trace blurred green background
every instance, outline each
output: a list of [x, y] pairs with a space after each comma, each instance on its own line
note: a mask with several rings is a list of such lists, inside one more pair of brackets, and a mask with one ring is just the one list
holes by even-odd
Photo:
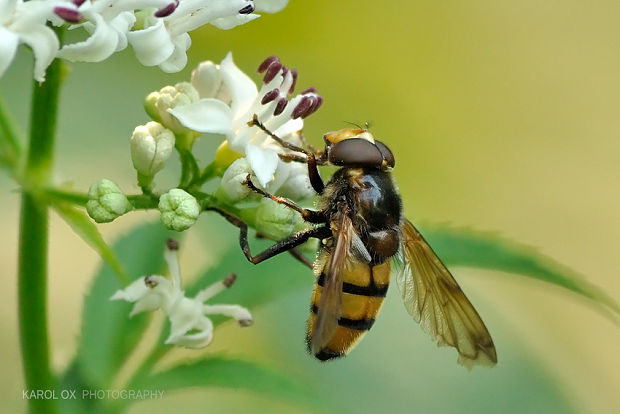
[[[620, 115], [620, 5], [617, 1], [579, 2], [406, 1], [380, 2], [342, 0], [338, 2], [292, 0], [286, 9], [227, 32], [207, 27], [193, 33], [188, 66], [183, 72], [171, 75], [140, 66], [130, 49], [98, 64], [75, 64], [62, 92], [55, 178], [83, 190], [102, 177], [116, 181], [125, 191], [136, 191], [127, 143], [134, 126], [147, 121], [141, 100], [150, 91], [188, 78], [192, 68], [202, 60], [220, 61], [230, 49], [238, 66], [250, 74], [266, 56], [277, 54], [286, 65], [299, 69], [298, 90], [315, 85], [325, 100], [323, 107], [306, 121], [305, 133], [317, 145], [323, 132], [344, 127], [346, 122], [372, 121], [372, 131], [396, 153], [395, 176], [402, 192], [407, 216], [417, 223], [448, 223], [497, 233], [530, 245], [580, 273], [619, 299], [620, 195]], [[214, 344], [204, 351], [246, 356], [281, 367], [314, 384], [320, 412], [541, 412], [620, 413], [619, 327], [572, 294], [512, 275], [460, 267], [453, 272], [489, 327], [498, 349], [498, 367], [468, 371], [456, 364], [453, 350], [438, 349], [406, 314], [395, 289], [391, 289], [377, 324], [349, 357], [331, 364], [318, 364], [305, 354], [303, 338], [312, 281], [306, 270], [285, 256], [266, 283], [286, 283], [291, 278], [308, 278], [308, 285], [255, 312], [256, 326], [242, 330], [230, 324], [217, 329]], [[83, 298], [100, 258], [54, 216], [51, 225], [50, 322], [54, 367], [64, 368], [75, 351]], [[1, 406], [5, 412], [25, 411], [16, 322], [16, 255], [18, 199], [14, 184], [3, 175], [0, 179], [1, 198], [0, 271], [5, 276], [0, 298], [0, 366]], [[220, 389], [196, 389], [166, 394], [165, 400], [135, 404], [131, 413], [164, 413], [185, 405], [188, 413], [311, 412], [309, 408], [252, 394]], [[181, 262], [186, 276], [215, 261], [221, 238], [233, 246], [237, 231], [206, 215], [186, 236]], [[0, 88], [22, 125], [26, 123], [31, 81], [31, 55], [23, 50], [0, 82]], [[157, 220], [157, 213], [135, 213], [100, 228], [108, 241], [144, 220]], [[205, 162], [216, 143], [198, 142]], [[264, 277], [265, 270], [247, 268], [243, 277]]]

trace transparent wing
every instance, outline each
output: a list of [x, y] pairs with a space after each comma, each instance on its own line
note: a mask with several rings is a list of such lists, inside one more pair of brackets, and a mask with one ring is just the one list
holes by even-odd
[[338, 320], [341, 315], [343, 276], [343, 271], [349, 256], [353, 231], [352, 223], [347, 214], [342, 214], [339, 223], [336, 240], [328, 266], [326, 276], [318, 306], [318, 311], [310, 344], [311, 352], [315, 354], [322, 350], [333, 335], [338, 325]]
[[406, 309], [436, 341], [441, 346], [449, 345], [456, 348], [459, 354], [458, 362], [469, 368], [476, 364], [493, 366], [497, 361], [496, 351], [491, 336], [480, 317], [444, 264], [440, 260], [412, 223], [405, 219], [402, 227], [402, 248], [401, 263], [395, 263], [400, 269], [396, 277]]

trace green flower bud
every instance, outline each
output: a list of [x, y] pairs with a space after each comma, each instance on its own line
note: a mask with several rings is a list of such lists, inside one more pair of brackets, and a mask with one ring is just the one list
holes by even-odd
[[248, 162], [245, 158], [239, 158], [230, 165], [224, 173], [219, 187], [216, 192], [216, 196], [231, 202], [235, 202], [245, 199], [254, 194], [244, 182], [249, 174], [253, 174], [251, 168]]
[[305, 224], [299, 213], [284, 205], [278, 203], [270, 199], [263, 198], [260, 203], [256, 211], [255, 224], [257, 231], [264, 234], [269, 238], [275, 240], [281, 240], [295, 232], [305, 227]]
[[103, 178], [100, 182], [91, 185], [88, 193], [90, 200], [86, 203], [86, 208], [89, 215], [92, 218], [98, 223], [106, 223], [111, 221], [133, 209], [127, 198], [114, 182]]
[[149, 122], [145, 125], [141, 125], [135, 128], [131, 138], [131, 156], [134, 167], [139, 174], [146, 176], [152, 176], [163, 169], [165, 162], [171, 155], [174, 147], [175, 137], [172, 132], [156, 122]]
[[148, 95], [144, 104], [146, 111], [152, 119], [159, 122], [172, 131], [177, 134], [185, 134], [190, 131], [180, 124], [178, 120], [167, 111], [178, 106], [183, 106], [195, 102], [199, 99], [198, 91], [188, 82], [182, 82], [172, 86], [167, 86], [159, 90]]
[[174, 188], [169, 191], [169, 192], [161, 196], [158, 207], [161, 213], [161, 222], [168, 228], [177, 231], [184, 231], [193, 225], [196, 221], [200, 212], [200, 207], [197, 201], [193, 196], [181, 189]]

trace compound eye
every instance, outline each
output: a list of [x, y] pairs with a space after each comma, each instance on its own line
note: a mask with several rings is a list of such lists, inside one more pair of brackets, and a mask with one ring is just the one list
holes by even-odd
[[384, 144], [382, 142], [375, 140], [375, 144], [381, 153], [383, 158], [388, 166], [390, 167], [394, 167], [395, 165], [395, 159], [393, 154], [389, 148]]
[[331, 163], [335, 165], [342, 166], [381, 167], [384, 158], [379, 148], [372, 143], [365, 139], [359, 138], [351, 138], [332, 144], [329, 151], [328, 158]]

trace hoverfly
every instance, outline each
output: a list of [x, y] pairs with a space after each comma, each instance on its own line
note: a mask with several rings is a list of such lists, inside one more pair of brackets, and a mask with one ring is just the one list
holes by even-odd
[[[349, 128], [325, 134], [325, 151], [316, 153], [288, 143], [269, 131], [256, 117], [249, 124], [259, 127], [281, 145], [295, 153], [281, 154], [282, 159], [307, 163], [310, 182], [320, 197], [317, 210], [303, 209], [288, 199], [269, 194], [255, 186], [248, 175], [245, 183], [254, 191], [299, 212], [306, 221], [317, 226], [288, 237], [255, 256], [251, 254], [247, 238], [247, 225], [239, 219], [223, 211], [213, 208], [241, 230], [240, 245], [248, 260], [256, 264], [286, 251], [313, 267], [316, 278], [307, 330], [308, 352], [321, 361], [345, 356], [373, 325], [387, 292], [391, 273], [395, 273], [406, 309], [439, 344], [457, 348], [460, 363], [470, 368], [473, 364], [494, 365], [497, 361], [496, 351], [489, 332], [478, 314], [448, 270], [412, 223], [403, 217], [401, 200], [391, 174], [395, 159], [390, 149], [364, 128]], [[313, 265], [294, 249], [311, 238], [321, 239], [321, 246]], [[321, 179], [317, 166], [328, 163], [340, 167], [326, 184]]]

